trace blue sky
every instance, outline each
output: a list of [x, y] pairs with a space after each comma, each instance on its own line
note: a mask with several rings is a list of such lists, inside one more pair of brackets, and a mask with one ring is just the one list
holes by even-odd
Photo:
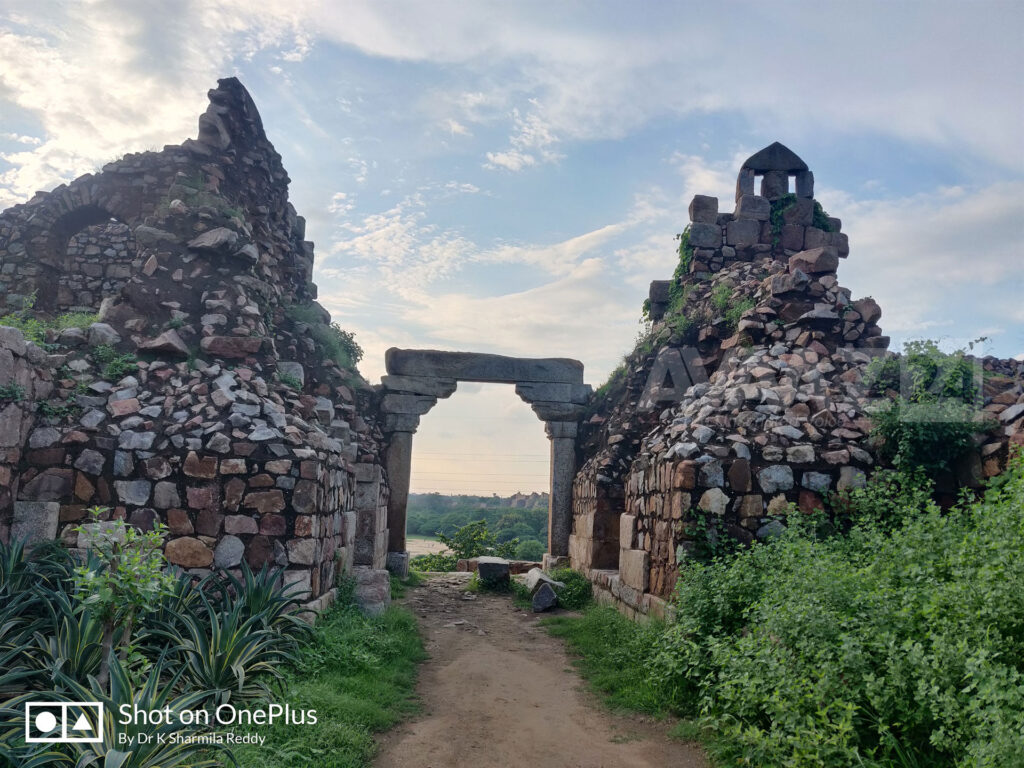
[[[673, 235], [682, 229], [692, 194], [716, 194], [729, 210], [737, 169], [746, 156], [777, 139], [791, 146], [815, 171], [817, 197], [850, 235], [851, 254], [838, 275], [856, 296], [873, 295], [885, 310], [881, 324], [896, 342], [925, 335], [953, 345], [988, 335], [988, 352], [1004, 357], [1024, 354], [1024, 293], [1020, 268], [1024, 236], [1024, 44], [1024, 4], [1008, 1], [707, 3], [391, 2], [92, 0], [78, 3], [8, 0], [0, 13], [0, 208], [9, 206], [129, 151], [162, 147], [196, 134], [196, 120], [217, 77], [237, 75], [250, 90], [292, 179], [291, 195], [315, 243], [321, 300], [343, 326], [354, 329], [367, 352], [363, 374], [377, 381], [389, 345], [581, 358], [589, 383], [599, 384], [632, 344], [649, 280], [669, 277], [675, 260]], [[537, 490], [547, 483], [542, 426], [507, 387], [465, 386], [425, 418], [416, 439], [414, 490]]]

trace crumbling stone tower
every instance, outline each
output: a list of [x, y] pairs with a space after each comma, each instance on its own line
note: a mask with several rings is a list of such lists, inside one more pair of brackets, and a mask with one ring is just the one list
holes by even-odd
[[[791, 504], [803, 512], [821, 508], [827, 495], [861, 486], [880, 460], [872, 435], [866, 369], [873, 358], [886, 354], [889, 340], [878, 325], [882, 310], [872, 298], [854, 300], [835, 275], [850, 246], [839, 219], [827, 216], [813, 197], [813, 174], [796, 154], [777, 142], [751, 156], [739, 170], [734, 211], [720, 212], [718, 198], [696, 195], [689, 208], [690, 222], [680, 250], [681, 262], [674, 280], [652, 282], [648, 305], [652, 331], [591, 406], [592, 416], [582, 429], [583, 462], [573, 484], [574, 521], [570, 547], [572, 565], [589, 573], [600, 597], [631, 615], [664, 615], [680, 565], [697, 547], [702, 524], [745, 544], [774, 535], [784, 523]], [[975, 487], [1004, 468], [1009, 445], [1024, 445], [1024, 363], [985, 358], [984, 406], [998, 426], [964, 457], [949, 483]]]
[[102, 504], [141, 528], [159, 520], [169, 527], [166, 555], [172, 563], [200, 576], [212, 567], [279, 565], [316, 600], [331, 592], [337, 572], [357, 566], [380, 571], [386, 551], [387, 484], [378, 457], [380, 436], [372, 418], [373, 396], [328, 325], [330, 315], [314, 301], [313, 244], [305, 240], [305, 223], [288, 201], [288, 177], [247, 91], [237, 79], [220, 80], [200, 121], [198, 137], [161, 150], [130, 155], [0, 214], [0, 315], [22, 310], [45, 320], [69, 311], [97, 313], [97, 323], [47, 332], [47, 347], [25, 342], [15, 330], [0, 330], [0, 385], [15, 382], [17, 394], [0, 403], [0, 536], [60, 537], [73, 547], [87, 507]]

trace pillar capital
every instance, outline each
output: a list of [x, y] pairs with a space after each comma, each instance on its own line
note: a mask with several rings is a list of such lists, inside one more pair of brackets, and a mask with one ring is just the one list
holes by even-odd
[[388, 433], [415, 433], [418, 427], [420, 419], [418, 415], [410, 414], [389, 413], [384, 416], [383, 432]]
[[549, 438], [570, 438], [575, 439], [578, 432], [578, 423], [574, 421], [545, 421], [545, 431]]

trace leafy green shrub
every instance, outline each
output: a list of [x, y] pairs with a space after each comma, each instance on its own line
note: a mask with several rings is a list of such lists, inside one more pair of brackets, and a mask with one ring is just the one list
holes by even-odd
[[[116, 632], [120, 631], [122, 648], [128, 644], [136, 616], [154, 609], [163, 594], [172, 588], [173, 577], [165, 570], [166, 562], [161, 549], [167, 528], [158, 522], [152, 531], [140, 532], [120, 519], [103, 524], [102, 528], [81, 525], [75, 530], [87, 538], [90, 549], [97, 559], [75, 569], [74, 575], [76, 596], [102, 624], [101, 661], [97, 676], [98, 683], [104, 687], [108, 679], [110, 658]], [[90, 511], [96, 521], [107, 508], [94, 507]]]
[[94, 361], [101, 366], [101, 374], [104, 379], [116, 381], [137, 372], [136, 358], [129, 353], [119, 354], [112, 345], [100, 344], [93, 348], [91, 354]]
[[746, 311], [755, 307], [756, 303], [753, 298], [746, 298], [732, 303], [725, 312], [725, 317], [727, 322], [732, 329], [736, 329], [742, 316]]
[[410, 566], [414, 569], [419, 571], [438, 572], [445, 572], [454, 571], [457, 565], [458, 558], [449, 552], [443, 552], [441, 553], [431, 553], [412, 557], [410, 561]]
[[37, 410], [45, 417], [59, 420], [74, 416], [81, 412], [82, 408], [78, 403], [74, 394], [71, 394], [64, 402], [52, 401], [39, 401], [37, 405]]
[[489, 529], [486, 520], [479, 520], [459, 528], [451, 538], [441, 533], [438, 537], [440, 541], [450, 548], [456, 559], [465, 559], [488, 555], [506, 558], [512, 558], [519, 543], [518, 539], [513, 539], [500, 543]]
[[311, 304], [287, 306], [285, 312], [292, 321], [304, 323], [309, 327], [309, 331], [322, 355], [322, 359], [330, 359], [340, 367], [353, 370], [363, 356], [363, 350], [356, 341], [353, 333], [340, 328], [337, 323], [325, 324], [320, 311]]
[[19, 402], [25, 399], [26, 391], [22, 386], [12, 381], [7, 384], [0, 386], [0, 401], [13, 402]]
[[592, 602], [593, 596], [592, 584], [583, 574], [570, 568], [560, 568], [552, 572], [552, 578], [563, 583], [565, 586], [556, 589], [559, 605], [564, 608], [571, 610], [576, 610], [584, 608]]
[[688, 276], [694, 253], [694, 247], [689, 243], [690, 227], [688, 224], [682, 232], [675, 236], [679, 243], [677, 250], [679, 260], [673, 274], [673, 286], [678, 285], [684, 276]]
[[502, 542], [498, 541], [496, 535], [489, 530], [486, 520], [480, 520], [461, 526], [451, 537], [439, 532], [438, 537], [449, 549], [440, 553], [434, 553], [413, 557], [410, 562], [411, 567], [421, 571], [451, 571], [456, 568], [458, 560], [488, 555], [512, 559], [519, 545], [519, 541], [516, 537]]
[[62, 314], [52, 320], [37, 317], [31, 313], [37, 299], [35, 291], [24, 299], [20, 310], [0, 317], [0, 326], [8, 326], [20, 330], [26, 339], [40, 345], [45, 345], [47, 331], [58, 331], [73, 327], [78, 328], [86, 328], [98, 320], [98, 315], [94, 313], [76, 312]]
[[974, 365], [962, 349], [949, 354], [941, 351], [933, 340], [906, 342], [902, 357], [891, 356], [874, 360], [868, 367], [867, 380], [871, 393], [892, 397], [887, 403], [872, 410], [875, 437], [879, 439], [881, 456], [898, 468], [911, 471], [919, 466], [933, 475], [946, 470], [973, 445], [975, 436], [993, 428], [994, 422], [981, 411]]
[[300, 390], [302, 389], [302, 383], [298, 378], [292, 375], [279, 373], [278, 378], [280, 382], [291, 389]]
[[[721, 756], [760, 765], [887, 765], [906, 759], [933, 766], [1013, 764], [1024, 723], [1024, 567], [1024, 461], [1016, 458], [1006, 482], [979, 501], [942, 513], [913, 481], [884, 478], [880, 487], [854, 495], [850, 535], [819, 538], [811, 525], [794, 525], [778, 539], [709, 565], [684, 563], [678, 587], [678, 621], [666, 631], [653, 673], [678, 712], [703, 715], [722, 737]], [[900, 511], [899, 522], [879, 526], [878, 518], [888, 514], [886, 492], [924, 506]]]
[[49, 326], [57, 331], [69, 328], [76, 328], [85, 329], [94, 323], [98, 321], [98, 313], [75, 312], [60, 314]]
[[539, 562], [542, 558], [545, 551], [545, 545], [539, 541], [530, 539], [532, 540], [521, 541], [515, 550], [514, 557], [519, 560]]

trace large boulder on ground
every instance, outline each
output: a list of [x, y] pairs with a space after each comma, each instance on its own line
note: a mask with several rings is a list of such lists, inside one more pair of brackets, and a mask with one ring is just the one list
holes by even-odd
[[532, 600], [532, 611], [536, 613], [547, 611], [557, 606], [558, 600], [557, 595], [551, 583], [543, 582], [534, 594]]
[[478, 565], [477, 572], [479, 580], [490, 586], [495, 586], [508, 583], [510, 579], [510, 566], [509, 561], [503, 558], [485, 556], [478, 559]]

